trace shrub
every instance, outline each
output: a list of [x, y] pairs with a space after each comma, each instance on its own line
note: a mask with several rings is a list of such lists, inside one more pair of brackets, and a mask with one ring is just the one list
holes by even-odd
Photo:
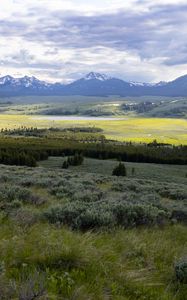
[[150, 205], [130, 205], [126, 203], [118, 203], [116, 204], [112, 202], [97, 202], [89, 203], [77, 201], [73, 203], [67, 203], [63, 206], [55, 206], [50, 208], [44, 212], [44, 217], [51, 223], [58, 223], [70, 226], [71, 228], [85, 230], [89, 229], [106, 227], [109, 228], [115, 227], [116, 225], [121, 226], [125, 228], [143, 225], [151, 225], [162, 224], [168, 217], [166, 212], [155, 207]]
[[7, 211], [5, 212], [9, 212], [13, 210], [13, 209], [17, 209], [21, 207], [22, 206], [22, 202], [19, 200], [14, 200], [11, 202], [5, 203], [3, 208]]
[[27, 178], [22, 178], [20, 182], [20, 184], [24, 187], [30, 187], [34, 185], [35, 184], [35, 180], [32, 178], [25, 177]]
[[30, 197], [31, 193], [28, 189], [17, 186], [11, 185], [5, 185], [1, 187], [0, 195], [0, 199], [5, 200], [10, 202], [14, 200], [16, 200], [27, 201]]
[[38, 205], [38, 206], [43, 204], [47, 202], [47, 199], [43, 197], [36, 194], [31, 194], [29, 200], [30, 203], [34, 205]]
[[84, 202], [96, 202], [100, 200], [101, 200], [101, 199], [103, 195], [103, 194], [99, 189], [98, 191], [92, 190], [82, 190], [84, 191], [79, 191], [74, 195], [73, 200], [74, 202], [74, 200]]
[[63, 206], [59, 205], [53, 206], [49, 208], [48, 209], [48, 210], [44, 212], [44, 216], [51, 224], [60, 223], [68, 225], [71, 227], [76, 227], [76, 221], [78, 217], [85, 209], [85, 207], [79, 203], [75, 203], [77, 202], [71, 204], [69, 203]]
[[70, 226], [72, 229], [76, 229], [86, 230], [104, 227], [106, 227], [110, 228], [114, 226], [115, 221], [113, 216], [111, 212], [101, 208], [99, 209], [93, 207], [93, 205], [87, 205], [77, 202], [71, 204], [69, 203], [64, 206], [60, 206], [52, 207], [45, 212], [44, 213], [44, 217], [51, 223], [59, 223]]
[[155, 207], [150, 205], [132, 205], [121, 203], [120, 203], [115, 206], [112, 209], [116, 219], [117, 224], [122, 226], [126, 228], [128, 227], [132, 227], [142, 225], [154, 225], [162, 223], [164, 220], [168, 218], [168, 216], [166, 212]]
[[177, 281], [181, 282], [182, 283], [187, 284], [187, 257], [185, 257], [181, 259], [175, 264], [175, 274]]
[[86, 230], [102, 228], [109, 228], [114, 227], [115, 223], [114, 217], [113, 216], [111, 212], [103, 210], [102, 210], [87, 209], [78, 216], [75, 229]]
[[185, 222], [183, 223], [187, 224], [187, 211], [183, 209], [184, 210], [174, 209], [172, 213], [172, 214], [171, 218], [180, 222]]
[[46, 201], [46, 199], [36, 194], [32, 194], [30, 190], [26, 188], [12, 185], [13, 186], [7, 185], [5, 185], [1, 187], [0, 195], [1, 205], [2, 210], [3, 209], [8, 209], [19, 208], [22, 204], [23, 203], [27, 204], [40, 205], [44, 204]]
[[167, 186], [162, 188], [157, 192], [161, 195], [160, 196], [171, 199], [176, 200], [183, 200], [187, 199], [187, 193], [186, 191], [181, 189], [180, 187], [180, 189], [176, 186], [175, 186], [171, 188]]
[[24, 228], [25, 228], [29, 227], [35, 224], [39, 219], [39, 215], [31, 210], [31, 209], [26, 208], [22, 207], [16, 211], [12, 212], [10, 216], [17, 224]]
[[44, 188], [51, 186], [52, 182], [53, 181], [49, 178], [48, 177], [44, 178], [41, 178], [36, 181], [35, 185], [39, 187]]

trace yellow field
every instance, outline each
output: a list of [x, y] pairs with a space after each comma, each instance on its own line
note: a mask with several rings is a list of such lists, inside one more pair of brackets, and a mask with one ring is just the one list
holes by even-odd
[[171, 143], [177, 145], [182, 144], [187, 145], [187, 120], [181, 119], [148, 118], [130, 118], [118, 120], [88, 120], [90, 121], [82, 120], [71, 120], [66, 121], [58, 120], [54, 121], [43, 119], [34, 119], [40, 116], [16, 115], [6, 115], [2, 114], [4, 115], [0, 115], [0, 128], [15, 128], [21, 126], [25, 126], [29, 127], [34, 126], [39, 128], [50, 127], [93, 126], [99, 127], [104, 130], [104, 134], [107, 138], [122, 141], [149, 142], [155, 139], [159, 142]]

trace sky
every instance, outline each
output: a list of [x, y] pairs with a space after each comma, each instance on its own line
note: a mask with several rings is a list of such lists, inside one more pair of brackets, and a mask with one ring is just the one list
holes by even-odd
[[103, 73], [129, 81], [148, 82], [170, 81], [180, 76], [187, 74], [187, 0], [0, 0], [0, 76], [9, 75], [20, 77], [25, 75], [34, 76], [42, 80], [67, 83], [77, 79], [92, 71]]

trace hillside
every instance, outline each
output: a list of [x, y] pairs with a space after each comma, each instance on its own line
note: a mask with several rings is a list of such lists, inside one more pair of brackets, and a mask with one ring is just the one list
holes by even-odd
[[[92, 173], [89, 168], [83, 172], [77, 166], [70, 170], [63, 170], [59, 168], [45, 168], [10, 167], [1, 165], [0, 174], [1, 197], [0, 204], [0, 222], [1, 226], [0, 241], [0, 289], [2, 299], [22, 299], [22, 294], [31, 297], [35, 293], [38, 299], [63, 299], [90, 300], [111, 299], [148, 300], [169, 299], [184, 300], [187, 291], [186, 284], [179, 281], [176, 277], [175, 265], [184, 259], [186, 236], [185, 218], [186, 200], [187, 191], [186, 187], [185, 168], [176, 166], [169, 168], [173, 176], [165, 183], [165, 178], [157, 167], [152, 166], [151, 170], [155, 175], [154, 180], [144, 179], [139, 179], [139, 170], [135, 164], [135, 174], [121, 179], [114, 176]], [[103, 169], [109, 167], [107, 161], [101, 161]], [[149, 168], [141, 166], [148, 178]], [[89, 167], [86, 161], [85, 168]]]

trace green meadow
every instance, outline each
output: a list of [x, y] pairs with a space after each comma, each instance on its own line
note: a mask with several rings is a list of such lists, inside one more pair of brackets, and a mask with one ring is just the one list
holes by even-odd
[[145, 143], [150, 142], [156, 139], [159, 142], [168, 143], [176, 145], [181, 145], [179, 144], [187, 145], [187, 120], [183, 119], [152, 118], [138, 117], [123, 117], [123, 116], [118, 119], [103, 120], [97, 120], [97, 118], [89, 120], [76, 120], [76, 116], [74, 120], [54, 120], [46, 117], [35, 115], [23, 115], [15, 114], [11, 115], [1, 114], [0, 117], [0, 128], [6, 128], [13, 129], [17, 128], [21, 126], [31, 127], [46, 128], [53, 127], [64, 128], [68, 127], [93, 126], [103, 129], [103, 133], [107, 139], [117, 140], [122, 142], [124, 141], [141, 142]]
[[[178, 97], [174, 98], [160, 97], [128, 97], [124, 98], [118, 96], [114, 97], [83, 97], [79, 96], [65, 97], [56, 96], [56, 97], [47, 96], [39, 97], [34, 96], [30, 97], [0, 98], [0, 128], [16, 128], [22, 126], [43, 128], [56, 127], [63, 128], [68, 127], [95, 126], [103, 129], [103, 133], [107, 139], [111, 139], [121, 141], [143, 142], [148, 143], [155, 139], [160, 142], [174, 144], [174, 145], [187, 144], [187, 99]], [[54, 119], [58, 116], [65, 116], [67, 120]], [[80, 117], [77, 119], [76, 117], [72, 118], [74, 116]], [[86, 117], [89, 119], [84, 119]]]

